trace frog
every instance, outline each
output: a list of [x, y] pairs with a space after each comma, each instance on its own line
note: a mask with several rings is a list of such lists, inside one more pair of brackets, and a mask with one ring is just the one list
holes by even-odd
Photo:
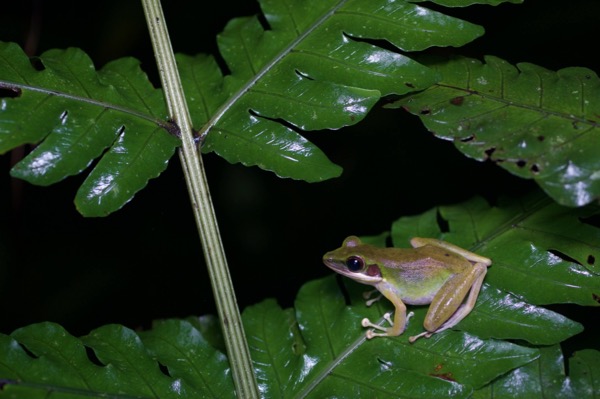
[[[364, 243], [356, 236], [348, 236], [340, 247], [323, 255], [323, 263], [337, 273], [360, 283], [372, 286], [380, 293], [379, 297], [367, 301], [367, 307], [383, 296], [389, 300], [395, 308], [393, 321], [390, 312], [384, 314], [384, 318], [390, 326], [386, 327], [376, 324], [365, 318], [360, 322], [362, 326], [369, 329], [366, 333], [367, 340], [377, 337], [395, 337], [401, 335], [405, 330], [413, 312], [407, 313], [407, 305], [430, 305], [423, 324], [425, 331], [417, 335], [409, 337], [409, 342], [413, 343], [421, 337], [427, 338], [453, 327], [466, 317], [474, 308], [491, 260], [440, 239], [415, 237], [410, 240], [412, 248], [380, 247]], [[371, 292], [364, 297], [369, 300]]]

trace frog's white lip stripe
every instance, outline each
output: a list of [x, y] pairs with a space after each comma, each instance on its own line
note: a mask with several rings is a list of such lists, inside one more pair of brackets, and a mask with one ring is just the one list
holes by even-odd
[[362, 272], [352, 272], [338, 266], [338, 264], [328, 259], [324, 259], [324, 264], [336, 272], [342, 275], [359, 281], [364, 284], [376, 284], [382, 281], [384, 279], [379, 276], [369, 276]]

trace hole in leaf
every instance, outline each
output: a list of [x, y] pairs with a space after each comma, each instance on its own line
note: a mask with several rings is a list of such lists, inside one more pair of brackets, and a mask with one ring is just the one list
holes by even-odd
[[378, 363], [380, 363], [382, 369], [387, 370], [391, 369], [393, 367], [393, 363], [390, 362], [385, 360], [378, 357], [377, 358]]
[[5, 86], [0, 84], [0, 98], [15, 98], [19, 97], [22, 93], [21, 89], [17, 87], [11, 86]]
[[420, 114], [423, 115], [427, 115], [431, 113], [431, 109], [430, 109], [426, 107], [426, 108], [421, 109]]
[[583, 223], [590, 225], [597, 228], [600, 228], [600, 214], [596, 214], [588, 217], [580, 217], [579, 220]]
[[272, 121], [280, 124], [291, 130], [295, 131], [296, 133], [301, 134], [302, 132], [299, 128], [287, 121], [283, 119], [279, 118], [272, 118], [265, 116], [261, 115], [255, 111], [251, 109], [249, 109], [249, 113], [254, 117]]
[[34, 57], [30, 58], [30, 63], [35, 70], [37, 71], [41, 71], [45, 70], [45, 67], [42, 61], [39, 57]]
[[518, 160], [516, 163], [516, 165], [520, 168], [524, 167], [525, 166], [527, 162], [524, 160]]
[[475, 137], [474, 135], [471, 135], [460, 139], [460, 141], [464, 143], [472, 141], [476, 138]]
[[415, 88], [415, 85], [413, 83], [407, 82], [406, 81], [405, 86], [406, 86], [412, 89], [413, 88]]
[[67, 110], [63, 111], [59, 117], [61, 124], [65, 124], [67, 122], [68, 114], [69, 114]]
[[300, 77], [309, 80], [315, 80], [307, 74], [297, 69], [295, 69], [295, 73]]
[[533, 164], [530, 168], [531, 172], [536, 174], [539, 173], [539, 166], [537, 164]]
[[600, 303], [600, 296], [594, 293], [592, 293], [593, 300], [599, 303]]
[[442, 233], [446, 233], [450, 231], [449, 228], [449, 224], [448, 220], [445, 219], [438, 210], [436, 213], [436, 220], [438, 227]]
[[353, 35], [343, 32], [344, 37], [355, 42], [360, 42], [369, 44], [377, 47], [382, 48], [391, 52], [399, 54], [403, 54], [399, 49], [386, 40], [380, 39], [365, 38], [356, 36], [351, 36]]
[[30, 357], [34, 359], [38, 359], [40, 357], [36, 355], [25, 346], [24, 344], [20, 343], [19, 344], [19, 345], [24, 352]]
[[575, 259], [571, 257], [560, 251], [552, 249], [549, 249], [548, 252], [560, 258], [564, 261], [565, 261], [581, 265], [581, 263]]
[[489, 158], [491, 158], [492, 154], [496, 151], [496, 148], [494, 147], [490, 147], [492, 148], [489, 148], [484, 151], [485, 153], [488, 157]]
[[451, 99], [450, 102], [452, 105], [459, 106], [463, 104], [464, 100], [464, 96], [458, 96]]
[[587, 259], [587, 263], [590, 265], [594, 265], [595, 263], [595, 258], [592, 254], [588, 255]]
[[171, 377], [170, 373], [167, 367], [161, 363], [159, 361], [158, 366], [159, 364], [159, 369], [161, 373], [168, 377]]
[[95, 352], [91, 347], [87, 346], [85, 346], [86, 355], [89, 361], [95, 365], [97, 366], [104, 367], [106, 366], [97, 356]]
[[537, 138], [538, 141], [543, 142], [545, 140], [545, 136], [541, 135], [540, 134]]

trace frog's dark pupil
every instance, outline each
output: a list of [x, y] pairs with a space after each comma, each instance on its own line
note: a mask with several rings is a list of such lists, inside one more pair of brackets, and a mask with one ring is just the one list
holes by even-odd
[[346, 260], [346, 265], [350, 271], [355, 272], [360, 270], [364, 267], [364, 263], [362, 259], [353, 255]]

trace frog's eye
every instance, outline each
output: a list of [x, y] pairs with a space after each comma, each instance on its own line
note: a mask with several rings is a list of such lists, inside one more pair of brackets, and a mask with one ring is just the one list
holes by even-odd
[[346, 261], [346, 265], [349, 271], [356, 272], [364, 268], [364, 263], [363, 259], [357, 256], [350, 256]]

